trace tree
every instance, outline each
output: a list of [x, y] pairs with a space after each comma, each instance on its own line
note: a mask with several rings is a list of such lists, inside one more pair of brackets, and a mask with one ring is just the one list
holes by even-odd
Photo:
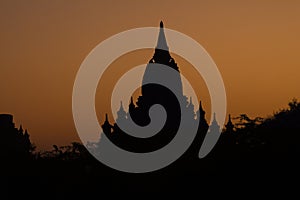
[[300, 108], [300, 102], [297, 102], [299, 101], [295, 98], [293, 98], [291, 102], [288, 103], [290, 104], [288, 104], [291, 111], [295, 110], [299, 110]]

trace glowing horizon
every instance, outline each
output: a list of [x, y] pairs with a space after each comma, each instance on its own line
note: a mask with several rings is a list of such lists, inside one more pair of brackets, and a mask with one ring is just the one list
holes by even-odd
[[[2, 29], [0, 36], [2, 46], [0, 57], [1, 70], [0, 77], [1, 82], [0, 86], [2, 93], [0, 101], [0, 113], [12, 113], [17, 127], [22, 124], [24, 129], [28, 129], [32, 142], [36, 144], [39, 149], [48, 149], [53, 144], [62, 145], [79, 140], [74, 127], [71, 104], [72, 100], [72, 89], [76, 74], [82, 62], [89, 52], [99, 43], [112, 35], [132, 28], [152, 26], [158, 27], [162, 19], [165, 27], [177, 30], [190, 36], [203, 45], [216, 63], [223, 77], [227, 94], [228, 114], [235, 116], [242, 113], [246, 113], [250, 116], [260, 116], [265, 117], [282, 108], [287, 107], [288, 102], [294, 97], [299, 98], [300, 75], [298, 54], [300, 46], [300, 41], [298, 37], [300, 33], [300, 2], [290, 1], [236, 1], [232, 0], [224, 2], [218, 1], [172, 1], [168, 0], [163, 2], [159, 1], [126, 3], [122, 1], [107, 1], [95, 2], [75, 1], [71, 3], [56, 1], [34, 2], [1, 1], [0, 6], [1, 12], [0, 22]], [[127, 70], [137, 65], [147, 63], [154, 53], [152, 49], [128, 53], [116, 60], [105, 73], [115, 75], [109, 79], [100, 81], [112, 84]], [[195, 75], [191, 65], [179, 56], [172, 54], [181, 71], [185, 76], [190, 78], [197, 91], [197, 95], [202, 101], [205, 109], [209, 116], [210, 108], [210, 102], [206, 87], [201, 77]], [[103, 121], [104, 115], [110, 107], [104, 102], [113, 86], [108, 84], [107, 88], [98, 87], [96, 99], [96, 107], [99, 120]], [[138, 97], [138, 91], [133, 97]]]

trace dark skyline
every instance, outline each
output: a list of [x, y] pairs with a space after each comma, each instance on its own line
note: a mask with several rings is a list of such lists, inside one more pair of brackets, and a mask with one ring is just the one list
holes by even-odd
[[[4, 93], [0, 100], [0, 113], [13, 113], [17, 127], [21, 124], [28, 128], [32, 139], [40, 149], [50, 149], [52, 144], [67, 144], [74, 140], [79, 141], [73, 122], [71, 109], [72, 89], [75, 77], [81, 63], [87, 54], [99, 43], [112, 35], [132, 28], [148, 26], [156, 26], [160, 20], [164, 20], [168, 28], [180, 31], [190, 36], [202, 44], [215, 61], [224, 79], [228, 101], [228, 112], [235, 116], [241, 113], [246, 113], [253, 117], [270, 115], [275, 111], [284, 107], [294, 97], [300, 99], [298, 86], [300, 79], [298, 54], [300, 45], [298, 37], [300, 30], [299, 2], [295, 1], [229, 1], [225, 2], [219, 1], [166, 1], [162, 3], [158, 1], [125, 3], [121, 1], [114, 3], [107, 1], [85, 3], [84, 1], [76, 1], [72, 3], [55, 1], [38, 2], [1, 1], [0, 24], [2, 28], [0, 40], [2, 45], [0, 57], [1, 71], [0, 75], [1, 81], [0, 88]], [[146, 50], [131, 53], [120, 58], [112, 64], [110, 71], [116, 74], [115, 78], [137, 64], [147, 63], [154, 50]], [[191, 67], [181, 58], [172, 54], [182, 69], [183, 73], [188, 76], [197, 88], [207, 111], [210, 116], [210, 103], [205, 84], [192, 76]], [[101, 96], [109, 93], [111, 88], [99, 89], [97, 96], [97, 110], [99, 114], [99, 121], [105, 120], [100, 115], [107, 112], [107, 101], [102, 101]], [[111, 79], [106, 82], [113, 83], [116, 79]], [[155, 9], [157, 14], [152, 15]], [[116, 67], [118, 72], [114, 71]]]

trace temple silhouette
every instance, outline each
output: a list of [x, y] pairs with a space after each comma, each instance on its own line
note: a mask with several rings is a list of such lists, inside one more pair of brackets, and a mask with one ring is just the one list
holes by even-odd
[[13, 116], [9, 114], [0, 114], [0, 130], [1, 134], [0, 147], [0, 159], [5, 160], [18, 160], [27, 159], [31, 156], [30, 151], [31, 151], [33, 147], [30, 140], [29, 135], [27, 130], [24, 131], [22, 125], [20, 125], [19, 129], [15, 127], [15, 125], [13, 122]]
[[[198, 125], [196, 137], [188, 149], [178, 160], [166, 167], [154, 172], [130, 174], [115, 170], [98, 161], [87, 149], [85, 145], [74, 142], [70, 145], [62, 146], [53, 145], [53, 150], [34, 152], [28, 132], [21, 126], [16, 128], [12, 114], [0, 114], [0, 174], [3, 184], [1, 186], [4, 199], [22, 198], [32, 197], [32, 190], [35, 196], [55, 199], [63, 197], [72, 198], [93, 198], [107, 195], [112, 198], [113, 194], [148, 196], [152, 194], [156, 199], [162, 193], [176, 195], [183, 195], [214, 198], [213, 194], [243, 197], [251, 194], [255, 197], [262, 197], [262, 193], [266, 193], [266, 198], [278, 197], [277, 190], [285, 196], [289, 195], [294, 198], [293, 192], [298, 191], [298, 185], [294, 183], [300, 178], [299, 168], [300, 142], [300, 103], [295, 98], [289, 103], [289, 107], [276, 112], [265, 120], [260, 117], [253, 118], [243, 114], [233, 117], [229, 116], [228, 121], [225, 127], [220, 127], [216, 119], [216, 113], [213, 114], [213, 120], [209, 124], [205, 117], [205, 111], [200, 100], [199, 108], [195, 108], [192, 99], [185, 96], [182, 89], [182, 83], [180, 75], [180, 69], [170, 54], [162, 22], [161, 21], [157, 45], [144, 73], [141, 94], [136, 101], [129, 99], [128, 112], [124, 105], [121, 101], [115, 123], [110, 123], [106, 113], [106, 119], [102, 125], [103, 133], [115, 144], [121, 148], [134, 152], [148, 152], [156, 150], [169, 143], [176, 134], [182, 117], [186, 118], [191, 125]], [[141, 127], [146, 127], [155, 120], [149, 111], [157, 104], [163, 105], [167, 115], [163, 126], [158, 133], [151, 137], [139, 138], [132, 136], [122, 129], [130, 126], [131, 121]], [[222, 133], [213, 150], [203, 159], [198, 159], [199, 150], [206, 135], [218, 131]], [[158, 84], [146, 84], [152, 81], [165, 82], [173, 86], [175, 93], [166, 87]], [[170, 73], [164, 74], [162, 68], [170, 68]], [[190, 134], [190, 130], [186, 128], [186, 134]], [[142, 131], [137, 134], [146, 135]]]
[[[157, 44], [153, 56], [147, 64], [143, 77], [143, 83], [141, 89], [141, 97], [140, 95], [135, 103], [132, 97], [128, 106], [128, 114], [124, 109], [123, 104], [121, 101], [119, 110], [117, 112], [116, 122], [112, 124], [108, 121], [107, 113], [104, 122], [102, 125], [103, 133], [116, 145], [126, 150], [134, 152], [149, 152], [161, 148], [170, 142], [176, 134], [179, 127], [181, 118], [184, 117], [189, 120], [190, 125], [198, 124], [198, 129], [196, 137], [190, 147], [185, 154], [189, 157], [197, 157], [200, 148], [203, 140], [206, 133], [211, 131], [220, 132], [221, 130], [216, 120], [216, 115], [214, 112], [214, 119], [210, 127], [205, 118], [205, 112], [200, 100], [199, 107], [196, 111], [191, 97], [189, 98], [183, 94], [182, 82], [180, 74], [180, 70], [177, 64], [170, 54], [169, 49], [164, 31], [164, 26], [161, 20]], [[159, 104], [163, 106], [167, 114], [167, 119], [162, 129], [154, 136], [146, 138], [140, 138], [134, 137], [124, 132], [121, 127], [129, 126], [129, 121], [131, 120], [139, 126], [146, 126], [150, 123], [149, 110], [154, 104]], [[169, 85], [173, 85], [173, 92], [168, 88], [158, 84], [152, 84], [153, 80], [155, 82], [165, 82]], [[170, 73], [161, 70], [166, 67], [169, 67]], [[185, 134], [189, 134], [189, 130], [187, 130]], [[142, 136], [143, 132], [140, 133]]]

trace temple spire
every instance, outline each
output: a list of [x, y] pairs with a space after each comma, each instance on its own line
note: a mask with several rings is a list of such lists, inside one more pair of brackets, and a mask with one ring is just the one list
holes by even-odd
[[121, 100], [120, 102], [120, 109], [118, 110], [124, 111], [123, 105]]
[[24, 136], [29, 137], [29, 135], [27, 129], [25, 129], [25, 131]]
[[121, 100], [120, 103], [120, 107], [117, 113], [119, 117], [120, 116], [123, 115], [121, 116], [126, 115], [126, 113], [123, 106], [123, 102]]
[[213, 121], [216, 122], [217, 122], [216, 117], [216, 113], [214, 111], [213, 116]]
[[160, 28], [163, 28], [163, 21], [160, 21]]
[[117, 116], [116, 123], [119, 125], [123, 123], [124, 123], [125, 119], [126, 121], [127, 115], [127, 114], [124, 109], [122, 101], [120, 103], [120, 108], [117, 112]]
[[23, 134], [23, 129], [21, 124], [19, 128], [19, 133], [22, 134]]
[[210, 133], [219, 134], [220, 132], [220, 126], [219, 126], [217, 121], [216, 118], [216, 114], [214, 111], [213, 116], [213, 120], [209, 128], [210, 132]]
[[131, 107], [135, 108], [134, 102], [133, 101], [133, 97], [131, 96], [129, 107]]
[[[202, 105], [202, 101], [200, 101], [199, 106], [199, 111], [201, 114], [201, 115], [205, 115], [205, 112]], [[205, 116], [203, 116], [203, 117], [204, 117]]]
[[106, 112], [105, 117], [105, 122], [108, 122], [108, 114]]
[[213, 121], [211, 122], [211, 126], [219, 126], [216, 118], [216, 114], [214, 111], [213, 116]]
[[165, 50], [167, 51], [169, 50], [166, 39], [164, 31], [164, 26], [162, 20], [160, 23], [160, 28], [158, 40], [156, 48], [159, 49]]
[[117, 112], [118, 117], [117, 120], [124, 119], [125, 119], [127, 114], [126, 113], [124, 109], [122, 101], [120, 103], [120, 107], [118, 111]]
[[109, 134], [112, 132], [112, 124], [111, 126], [108, 120], [108, 115], [106, 112], [105, 117], [105, 121], [101, 126], [104, 133]]
[[225, 132], [230, 134], [234, 132], [234, 125], [231, 120], [231, 116], [229, 113], [228, 120], [228, 121], [226, 125], [225, 124], [226, 130]]
[[133, 101], [133, 97], [131, 96], [130, 104], [134, 104]]

